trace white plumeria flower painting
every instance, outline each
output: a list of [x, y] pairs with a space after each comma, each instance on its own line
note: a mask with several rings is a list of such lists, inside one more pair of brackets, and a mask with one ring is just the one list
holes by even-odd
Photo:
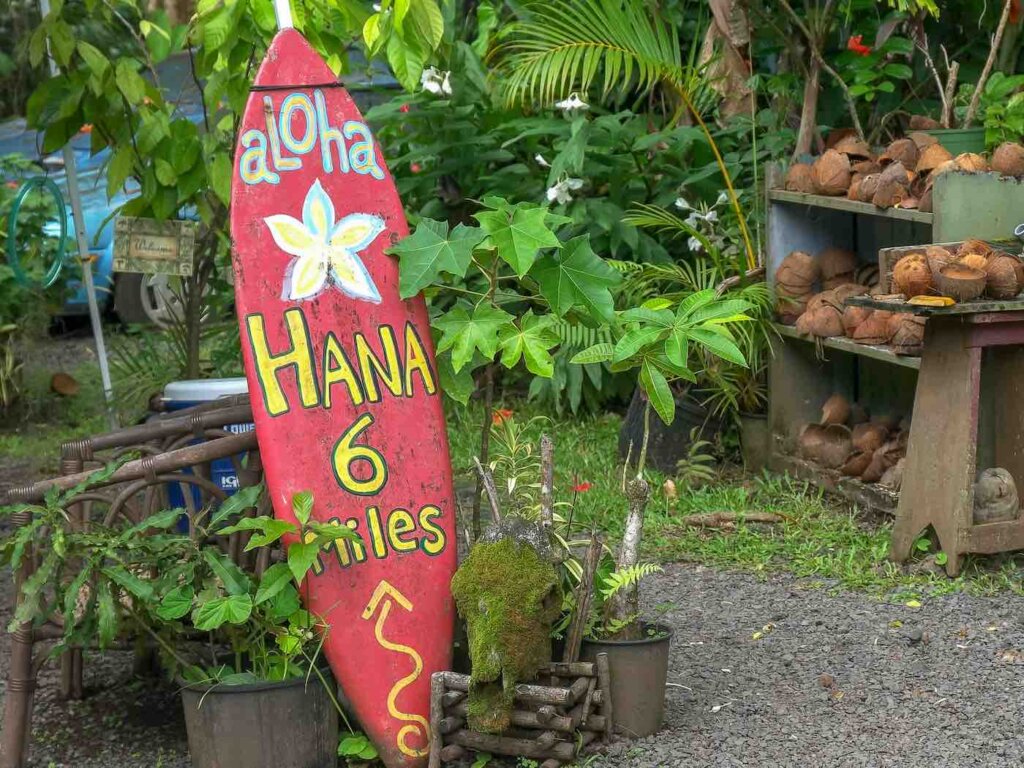
[[296, 258], [288, 268], [284, 281], [282, 298], [293, 300], [308, 300], [320, 294], [329, 281], [350, 297], [375, 303], [381, 302], [381, 296], [358, 253], [369, 245], [386, 228], [382, 217], [363, 213], [353, 213], [336, 222], [334, 205], [317, 179], [308, 191], [303, 205], [302, 222], [286, 214], [277, 214], [264, 219], [278, 247]]

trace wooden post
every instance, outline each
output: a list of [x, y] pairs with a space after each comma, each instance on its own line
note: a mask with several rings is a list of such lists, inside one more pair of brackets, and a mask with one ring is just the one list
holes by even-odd
[[554, 469], [554, 448], [552, 439], [545, 433], [540, 439], [542, 476], [540, 522], [545, 529], [550, 529], [553, 525], [553, 510], [554, 506], [553, 497]]
[[610, 741], [614, 733], [614, 717], [611, 690], [611, 676], [607, 653], [598, 653], [596, 657], [596, 663], [598, 671], [598, 678], [601, 688], [601, 698], [602, 714], [605, 719], [605, 726], [604, 737], [606, 742]]
[[589, 617], [593, 596], [593, 586], [596, 573], [601, 557], [603, 546], [601, 539], [597, 536], [596, 531], [592, 531], [589, 545], [584, 560], [582, 577], [575, 594], [575, 607], [567, 635], [563, 655], [563, 663], [570, 664], [576, 662], [579, 656], [582, 641]]
[[430, 743], [428, 768], [440, 768], [443, 736], [441, 723], [444, 715], [443, 706], [443, 700], [445, 685], [443, 673], [437, 672], [431, 675], [430, 692]]

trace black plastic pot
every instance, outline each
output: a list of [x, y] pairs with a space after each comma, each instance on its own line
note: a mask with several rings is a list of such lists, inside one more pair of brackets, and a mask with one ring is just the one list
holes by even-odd
[[748, 413], [740, 413], [739, 417], [740, 425], [740, 447], [744, 466], [748, 472], [760, 473], [768, 464], [771, 446], [771, 435], [766, 414]]
[[630, 738], [638, 738], [655, 734], [662, 727], [670, 645], [672, 632], [668, 626], [660, 625], [644, 625], [646, 637], [636, 640], [584, 640], [581, 651], [581, 659], [595, 661], [597, 653], [607, 653], [611, 675], [613, 713], [616, 732]]
[[[724, 421], [709, 414], [708, 410], [685, 395], [676, 396], [676, 413], [672, 425], [665, 425], [658, 416], [651, 412], [647, 464], [667, 474], [675, 474], [678, 462], [686, 458], [692, 441], [691, 432], [696, 428], [698, 438], [713, 442], [724, 427]], [[620, 429], [618, 446], [620, 459], [626, 459], [631, 442], [633, 446], [633, 460], [636, 460], [643, 442], [645, 398], [641, 390], [637, 387]]]
[[[308, 682], [303, 678], [245, 685], [186, 685], [181, 692], [192, 764], [196, 768], [333, 768], [337, 765], [338, 723], [337, 713], [322, 683], [314, 674]], [[333, 685], [333, 679], [326, 675], [327, 682]]]

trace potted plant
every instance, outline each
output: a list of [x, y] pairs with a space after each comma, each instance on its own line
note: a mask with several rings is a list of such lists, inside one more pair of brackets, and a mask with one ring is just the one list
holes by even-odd
[[612, 697], [617, 729], [635, 738], [656, 732], [661, 725], [671, 631], [666, 627], [642, 620], [638, 584], [659, 567], [639, 562], [645, 511], [652, 491], [645, 477], [652, 408], [664, 424], [671, 424], [675, 416], [676, 401], [669, 380], [694, 381], [696, 377], [690, 366], [692, 357], [699, 354], [727, 360], [741, 367], [747, 363], [736, 341], [736, 326], [750, 321], [748, 300], [722, 298], [710, 287], [675, 300], [665, 297], [648, 299], [640, 306], [617, 313], [616, 342], [596, 345], [576, 355], [574, 363], [610, 362], [613, 370], [639, 369], [639, 388], [644, 402], [642, 440], [628, 449], [622, 487], [629, 506], [623, 536], [614, 560], [614, 567], [596, 580], [600, 616], [584, 644], [583, 657], [595, 657], [597, 652], [608, 652], [612, 681]]

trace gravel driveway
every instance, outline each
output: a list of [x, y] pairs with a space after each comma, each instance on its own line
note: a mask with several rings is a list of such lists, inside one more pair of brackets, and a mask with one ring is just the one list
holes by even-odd
[[[958, 595], [924, 600], [921, 608], [887, 604], [857, 593], [830, 594], [789, 577], [758, 577], [678, 564], [644, 583], [647, 604], [675, 603], [664, 619], [675, 629], [665, 728], [657, 737], [616, 746], [591, 768], [797, 766], [801, 768], [873, 766], [1016, 766], [1024, 763], [1024, 630], [1021, 600], [1010, 596], [991, 598]], [[57, 673], [53, 665], [41, 681], [34, 726], [37, 740], [30, 766], [173, 768], [189, 765], [179, 705], [173, 691], [132, 680], [130, 656], [123, 653], [86, 660], [86, 684], [92, 695], [84, 702], [63, 703], [56, 698]], [[7, 649], [0, 657], [0, 671], [6, 679]]]

